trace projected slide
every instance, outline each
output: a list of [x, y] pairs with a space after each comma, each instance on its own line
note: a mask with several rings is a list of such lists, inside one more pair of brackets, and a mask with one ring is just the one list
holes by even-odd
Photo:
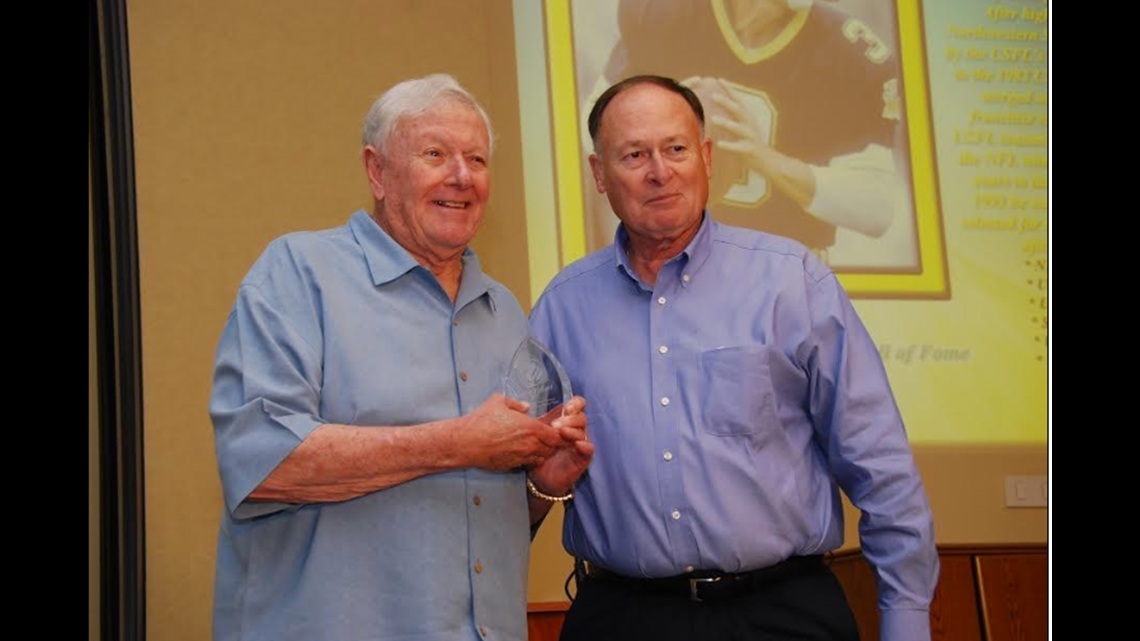
[[[1044, 440], [1046, 417], [1048, 170], [1048, 4], [1040, 0], [842, 0], [547, 0], [541, 3], [515, 0], [515, 13], [533, 299], [559, 268], [612, 242], [617, 220], [593, 185], [587, 159], [593, 148], [584, 123], [590, 107], [606, 86], [639, 72], [669, 75], [693, 87], [706, 107], [707, 132], [715, 144], [709, 212], [721, 222], [794, 237], [835, 269], [878, 343], [912, 434], [917, 440], [955, 442], [1012, 442]], [[765, 147], [810, 167], [822, 188], [806, 207], [790, 197], [756, 160]]]

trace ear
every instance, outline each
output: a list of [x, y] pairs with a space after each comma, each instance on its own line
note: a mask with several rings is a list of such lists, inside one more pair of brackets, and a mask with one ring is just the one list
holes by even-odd
[[596, 152], [589, 155], [589, 161], [595, 184], [598, 193], [605, 193], [605, 185], [603, 180], [601, 162], [598, 158]]
[[385, 169], [385, 161], [383, 156], [373, 145], [367, 145], [362, 152], [362, 158], [365, 170], [369, 180], [370, 189], [375, 201], [379, 202], [383, 200], [385, 196], [385, 191], [383, 183], [383, 177]]

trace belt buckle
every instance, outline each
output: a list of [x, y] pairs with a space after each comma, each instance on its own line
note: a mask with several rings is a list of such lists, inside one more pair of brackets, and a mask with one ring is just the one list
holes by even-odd
[[711, 578], [689, 578], [690, 596], [691, 601], [700, 603], [704, 600], [700, 597], [699, 586], [703, 584], [710, 584], [720, 582], [724, 577], [715, 577]]

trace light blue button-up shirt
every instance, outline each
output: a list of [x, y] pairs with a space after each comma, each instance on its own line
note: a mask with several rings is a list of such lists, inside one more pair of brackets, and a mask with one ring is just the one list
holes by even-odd
[[821, 554], [839, 547], [844, 539], [840, 486], [863, 512], [860, 528], [863, 552], [879, 573], [883, 638], [910, 641], [929, 637], [928, 607], [936, 582], [938, 564], [928, 504], [878, 352], [833, 273], [800, 244], [780, 237], [718, 224], [706, 215], [698, 234], [683, 252], [662, 267], [652, 288], [642, 281], [627, 261], [625, 228], [619, 228], [614, 245], [575, 262], [553, 280], [531, 314], [531, 330], [565, 365], [575, 392], [588, 399], [589, 430], [597, 452], [566, 513], [563, 545], [572, 554], [631, 577], [660, 577], [684, 574], [691, 569], [737, 572], [769, 566], [793, 555]]
[[525, 317], [512, 294], [483, 273], [474, 252], [465, 253], [462, 282], [454, 305], [433, 276], [382, 230], [363, 210], [344, 226], [322, 232], [290, 234], [272, 243], [244, 279], [218, 348], [211, 411], [225, 502], [219, 539], [214, 607], [214, 639], [231, 640], [522, 640], [526, 638], [525, 605], [529, 523], [523, 474], [465, 469], [430, 475], [349, 501], [306, 505], [254, 502], [247, 497], [314, 428], [326, 422], [375, 427], [418, 424], [468, 414], [500, 387], [510, 358], [527, 333]]

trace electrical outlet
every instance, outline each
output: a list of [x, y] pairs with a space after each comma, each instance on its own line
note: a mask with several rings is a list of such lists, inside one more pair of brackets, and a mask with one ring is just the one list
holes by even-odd
[[1048, 476], [1005, 476], [1005, 499], [1007, 507], [1048, 507]]

